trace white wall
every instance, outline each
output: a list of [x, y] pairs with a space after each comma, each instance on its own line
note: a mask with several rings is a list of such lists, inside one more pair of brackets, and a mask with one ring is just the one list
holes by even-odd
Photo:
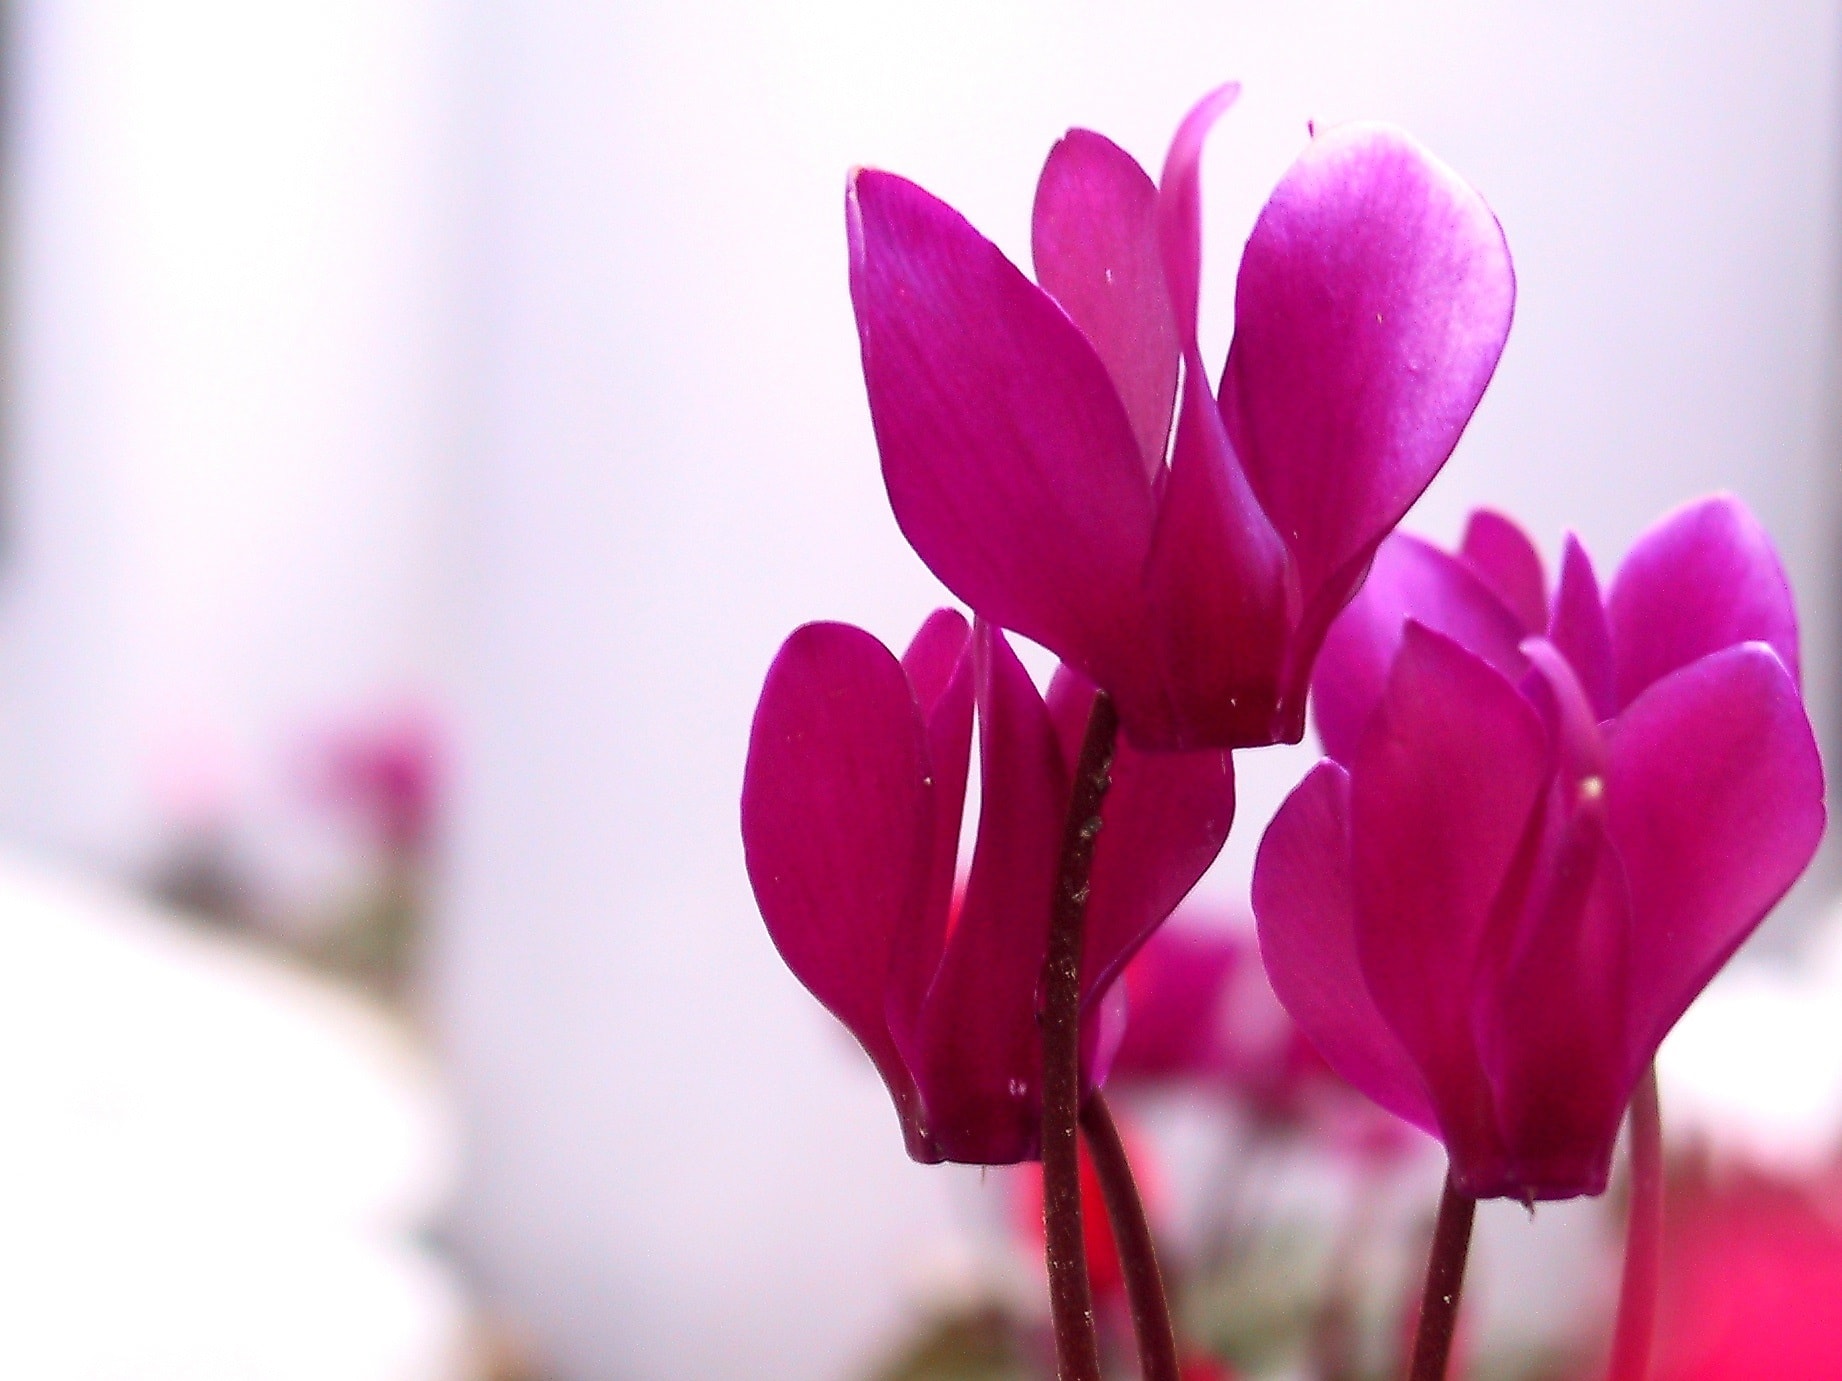
[[[900, 1305], [904, 1259], [939, 1233], [952, 1176], [907, 1165], [881, 1090], [773, 955], [743, 879], [735, 810], [745, 735], [762, 671], [782, 635], [806, 618], [845, 617], [899, 642], [941, 593], [896, 533], [879, 485], [846, 292], [841, 196], [845, 168], [871, 162], [917, 177], [1022, 258], [1034, 175], [1051, 141], [1072, 122], [1107, 131], [1156, 168], [1173, 125], [1195, 95], [1230, 76], [1248, 88], [1209, 151], [1209, 355], [1219, 358], [1239, 238], [1313, 119], [1380, 117], [1402, 122], [1479, 185], [1505, 222], [1522, 283], [1515, 330], [1490, 397], [1414, 524], [1448, 537], [1475, 501], [1520, 513], [1551, 549], [1573, 524], [1608, 569], [1629, 539], [1666, 506], [1718, 485], [1742, 492], [1784, 544], [1808, 614], [1811, 677], [1825, 721], [1833, 717], [1835, 477], [1829, 397], [1836, 276], [1838, 14], [1832, 0], [1654, 6], [1623, 0], [1520, 6], [1344, 3], [796, 5], [528, 3], [472, 10], [476, 388], [464, 698], [469, 752], [444, 969], [447, 1014], [476, 1133], [468, 1239], [499, 1285], [529, 1312], [573, 1377], [839, 1377]], [[1301, 763], [1278, 753], [1245, 763], [1242, 821], [1214, 889], [1238, 892], [1260, 825]]]
[[206, 0], [17, 0], [11, 10], [7, 420], [9, 448], [0, 502], [0, 825], [10, 836], [117, 868], [143, 864], [161, 845], [179, 796], [222, 795], [258, 864], [283, 875], [318, 865], [302, 856], [299, 745], [334, 716], [423, 686], [440, 667], [442, 465], [451, 445], [448, 228], [440, 10], [434, 0], [342, 0], [302, 7]]

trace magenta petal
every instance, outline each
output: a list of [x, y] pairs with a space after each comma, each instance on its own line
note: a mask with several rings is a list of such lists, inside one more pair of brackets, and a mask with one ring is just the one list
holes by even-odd
[[1284, 677], [1297, 608], [1284, 546], [1255, 501], [1237, 462], [1199, 370], [1186, 368], [1176, 438], [1144, 584], [1164, 676], [1163, 703], [1140, 704], [1120, 696], [1121, 715], [1130, 736], [1145, 748], [1176, 749], [1203, 746], [1247, 747], [1300, 738], [1304, 729], [1302, 695], [1286, 700]]
[[1046, 645], [1105, 685], [1130, 685], [1146, 664], [1136, 651], [1143, 621], [1137, 591], [1152, 532], [1153, 496], [1129, 418], [1097, 353], [1062, 310], [951, 208], [903, 178], [864, 169], [852, 177], [847, 204], [851, 246], [851, 284], [871, 410], [891, 504], [905, 536], [938, 577], [978, 613]]
[[1619, 705], [1629, 704], [1651, 683], [1708, 653], [1754, 639], [1771, 644], [1796, 682], [1800, 675], [1796, 616], [1788, 579], [1768, 536], [1747, 508], [1732, 496], [1715, 496], [1678, 509], [1639, 538], [1616, 575], [1607, 603], [1616, 660]]
[[1614, 657], [1609, 623], [1591, 561], [1575, 536], [1569, 532], [1564, 543], [1562, 566], [1548, 638], [1570, 662], [1598, 718], [1611, 718], [1617, 711]]
[[1437, 1120], [1418, 1069], [1373, 1002], [1358, 958], [1349, 837], [1347, 773], [1333, 761], [1320, 762], [1282, 805], [1261, 842], [1254, 873], [1253, 894], [1261, 952], [1269, 979], [1285, 1009], [1334, 1071], [1378, 1104], [1426, 1131], [1437, 1133]]
[[1160, 256], [1157, 232], [1157, 189], [1135, 159], [1101, 135], [1078, 129], [1069, 131], [1051, 151], [1038, 184], [1033, 216], [1032, 247], [1037, 279], [1081, 329], [1105, 365], [1131, 421], [1148, 477], [1162, 471], [1175, 401], [1179, 348]]
[[1681, 1013], [1805, 868], [1821, 836], [1825, 819], [1821, 762], [1797, 689], [1773, 650], [1753, 642], [1714, 654], [1656, 682], [1633, 702], [1611, 729], [1607, 788], [1610, 833], [1626, 869], [1634, 905], [1632, 1014], [1627, 1057], [1633, 1069], [1641, 1068]]
[[916, 924], [897, 933], [892, 944], [891, 978], [885, 1014], [899, 1049], [907, 1047], [943, 946], [956, 883], [957, 855], [969, 768], [974, 694], [970, 627], [956, 610], [940, 609], [929, 616], [903, 655], [903, 667], [921, 712], [926, 737], [935, 813], [927, 902]]
[[1416, 537], [1396, 533], [1381, 545], [1363, 587], [1332, 626], [1316, 662], [1312, 683], [1316, 727], [1328, 755], [1346, 764], [1351, 761], [1372, 710], [1381, 697], [1408, 618], [1453, 639], [1514, 680], [1520, 678], [1528, 666], [1519, 646], [1526, 632], [1520, 621], [1465, 563]]
[[1533, 542], [1514, 521], [1493, 511], [1479, 509], [1470, 514], [1458, 555], [1522, 622], [1525, 632], [1532, 634], [1547, 628], [1548, 621], [1546, 581], [1542, 560]]
[[1448, 458], [1491, 376], [1509, 330], [1514, 298], [1513, 272], [1501, 229], [1477, 193], [1402, 131], [1380, 125], [1346, 125], [1318, 135], [1286, 174], [1259, 217], [1239, 267], [1235, 335], [1219, 393], [1231, 435], [1254, 491], [1296, 560], [1304, 611], [1300, 626], [1315, 637], [1353, 586], [1376, 543], [1394, 526]]
[[923, 1010], [917, 1045], [909, 1059], [925, 1103], [930, 1133], [948, 1160], [999, 1165], [1033, 1157], [1039, 1144], [1041, 1043], [1037, 995], [1045, 955], [1068, 785], [1053, 727], [1029, 676], [1001, 634], [982, 620], [974, 633], [979, 683], [982, 792], [978, 834], [966, 894]]
[[1528, 845], [1529, 830], [1547, 781], [1548, 737], [1533, 707], [1500, 672], [1446, 637], [1409, 622], [1385, 692], [1351, 762], [1350, 814], [1354, 888], [1358, 909], [1358, 953], [1376, 1007], [1422, 1070], [1455, 1164], [1489, 1160], [1498, 1140], [1491, 1097], [1479, 1065], [1472, 1028], [1471, 993], [1479, 961], [1512, 872]]
[[884, 1009], [894, 937], [919, 925], [926, 899], [935, 809], [923, 730], [905, 675], [895, 657], [867, 632], [837, 623], [805, 625], [787, 639], [769, 671], [752, 726], [741, 801], [742, 830], [748, 874], [770, 935], [794, 975], [861, 1041], [893, 1091], [914, 1151], [914, 1094], [887, 1028]]
[[1159, 235], [1165, 278], [1168, 285], [1180, 347], [1186, 353], [1195, 349], [1201, 274], [1201, 219], [1200, 162], [1203, 145], [1214, 123], [1239, 99], [1240, 84], [1229, 82], [1208, 93], [1190, 109], [1173, 137], [1161, 175], [1159, 191]]
[[1088, 1001], [1114, 979], [1126, 961], [1183, 900], [1215, 860], [1227, 840], [1235, 809], [1233, 764], [1229, 752], [1146, 753], [1123, 741], [1117, 748], [1092, 867], [1083, 954], [1083, 995]]
[[1117, 1080], [1153, 1081], [1181, 1078], [1206, 1079], [1222, 1075], [1226, 1064], [1226, 991], [1231, 976], [1242, 964], [1253, 962], [1253, 951], [1244, 936], [1221, 926], [1196, 924], [1176, 919], [1158, 929], [1127, 965], [1120, 983], [1129, 1001], [1129, 1021], [1113, 1072]]

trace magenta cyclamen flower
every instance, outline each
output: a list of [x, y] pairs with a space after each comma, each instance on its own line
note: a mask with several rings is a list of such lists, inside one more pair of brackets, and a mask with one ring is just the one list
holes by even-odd
[[[742, 825], [749, 875], [770, 934], [790, 969], [863, 1044], [893, 1096], [914, 1159], [1002, 1165], [1038, 1157], [1040, 1150], [1042, 1040], [1036, 1016], [1072, 774], [1094, 688], [1064, 669], [1044, 702], [1001, 633], [944, 609], [930, 616], [900, 662], [869, 633], [828, 622], [803, 626], [787, 640], [769, 671], [752, 729], [742, 797]], [[1233, 811], [1232, 767], [1227, 753], [1143, 756], [1123, 747], [1115, 761], [1091, 871], [1082, 989], [1086, 1011], [1096, 1013], [1121, 965], [1210, 865], [1226, 838]], [[981, 805], [970, 873], [958, 898], [954, 881], [976, 703], [981, 757]], [[1121, 1024], [1118, 1011], [1085, 1027], [1089, 1086], [1100, 1082]]]
[[1537, 552], [1516, 526], [1488, 512], [1475, 515], [1457, 556], [1398, 534], [1382, 546], [1367, 584], [1328, 636], [1314, 678], [1318, 723], [1328, 754], [1282, 806], [1260, 848], [1253, 889], [1262, 948], [1276, 992], [1333, 1067], [1379, 1103], [1445, 1141], [1456, 1188], [1472, 1197], [1560, 1198], [1603, 1191], [1619, 1118], [1669, 1027], [1808, 864], [1824, 826], [1822, 766], [1798, 690], [1797, 624], [1786, 577], [1765, 533], [1736, 500], [1717, 497], [1680, 510], [1639, 539], [1603, 600], [1586, 552], [1569, 536], [1551, 600]]
[[1377, 546], [1449, 456], [1492, 374], [1510, 323], [1515, 285], [1501, 230], [1478, 194], [1402, 132], [1380, 125], [1347, 125], [1316, 135], [1263, 208], [1239, 267], [1234, 340], [1215, 396], [1197, 344], [1200, 244], [1199, 157], [1206, 132], [1239, 92], [1229, 85], [1203, 99], [1178, 129], [1157, 187], [1130, 156], [1098, 134], [1074, 129], [1052, 149], [1036, 192], [1032, 243], [1039, 288], [947, 205], [902, 178], [869, 169], [853, 174], [847, 199], [852, 287], [869, 399], [888, 492], [901, 530], [937, 576], [980, 615], [1046, 645], [1114, 697], [1127, 735], [1142, 747], [1242, 747], [1300, 738], [1310, 663], [1329, 623], [1360, 583]]

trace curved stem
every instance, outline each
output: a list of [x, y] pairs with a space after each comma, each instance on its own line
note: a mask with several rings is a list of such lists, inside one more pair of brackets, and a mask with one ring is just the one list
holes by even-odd
[[1409, 1374], [1410, 1381], [1444, 1381], [1453, 1338], [1476, 1205], [1475, 1199], [1458, 1192], [1448, 1171], [1436, 1221], [1420, 1315]]
[[1648, 1374], [1656, 1311], [1661, 1250], [1664, 1180], [1660, 1112], [1654, 1063], [1636, 1088], [1630, 1111], [1631, 1188], [1624, 1263], [1617, 1320], [1608, 1375], [1611, 1381], [1644, 1381]]
[[1099, 1353], [1081, 1218], [1077, 1125], [1081, 1106], [1080, 989], [1083, 926], [1102, 801], [1109, 786], [1118, 722], [1111, 699], [1098, 691], [1093, 702], [1075, 772], [1063, 839], [1043, 981], [1042, 1157], [1044, 1193], [1045, 1251], [1051, 1310], [1061, 1381], [1101, 1381]]
[[1148, 1222], [1122, 1140], [1102, 1095], [1096, 1090], [1084, 1107], [1080, 1118], [1117, 1246], [1133, 1323], [1143, 1381], [1180, 1381], [1180, 1369], [1172, 1320]]

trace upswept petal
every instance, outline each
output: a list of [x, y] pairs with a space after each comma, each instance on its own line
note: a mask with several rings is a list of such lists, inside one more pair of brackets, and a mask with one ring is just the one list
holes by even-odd
[[1634, 909], [1634, 991], [1626, 1059], [1640, 1069], [1683, 1010], [1795, 880], [1811, 858], [1824, 827], [1822, 765], [1797, 688], [1772, 647], [1753, 642], [1715, 653], [1652, 684], [1624, 711], [1610, 732], [1607, 795], [1609, 829], [1628, 876]]
[[974, 703], [971, 628], [956, 610], [940, 609], [930, 614], [903, 655], [902, 663], [923, 719], [935, 811], [927, 902], [913, 925], [897, 931], [893, 938], [886, 1015], [898, 1049], [909, 1046], [921, 1006], [943, 949], [956, 879], [957, 856], [969, 767]]
[[1564, 540], [1562, 566], [1547, 636], [1572, 666], [1598, 719], [1608, 719], [1617, 712], [1616, 672], [1610, 628], [1596, 576], [1589, 557], [1575, 535], [1569, 532]]
[[1746, 507], [1730, 495], [1718, 495], [1687, 505], [1664, 518], [1637, 540], [1618, 572], [1607, 600], [1616, 663], [1619, 707], [1629, 704], [1651, 683], [1707, 654], [1745, 641], [1762, 640], [1773, 647], [1796, 683], [1800, 677], [1797, 620], [1788, 579], [1768, 535]]
[[742, 828], [748, 874], [771, 938], [794, 975], [862, 1042], [894, 1094], [906, 1128], [913, 1129], [913, 1090], [887, 1028], [883, 1011], [894, 935], [918, 924], [926, 900], [935, 808], [923, 728], [902, 665], [875, 638], [859, 629], [837, 623], [814, 623], [793, 632], [770, 667], [751, 730], [741, 803]]
[[1483, 508], [1470, 514], [1458, 555], [1521, 621], [1527, 634], [1543, 630], [1548, 623], [1546, 574], [1539, 552], [1527, 534], [1507, 516]]
[[1548, 779], [1549, 738], [1534, 708], [1501, 673], [1457, 643], [1409, 620], [1388, 683], [1350, 764], [1350, 828], [1358, 955], [1376, 1006], [1422, 1071], [1455, 1163], [1482, 1163], [1495, 1156], [1499, 1135], [1474, 1040], [1471, 1000], [1476, 974], [1513, 867], [1528, 847], [1529, 831]]
[[1276, 995], [1312, 1044], [1339, 1075], [1383, 1107], [1435, 1136], [1439, 1124], [1418, 1068], [1373, 1002], [1359, 961], [1349, 835], [1349, 777], [1343, 768], [1329, 760], [1320, 762], [1285, 801], [1261, 841], [1253, 877], [1253, 899], [1262, 958]]
[[1501, 228], [1477, 192], [1405, 133], [1384, 125], [1352, 123], [1317, 135], [1283, 178], [1257, 220], [1239, 269], [1235, 333], [1220, 389], [1222, 411], [1249, 482], [1296, 561], [1307, 633], [1326, 624], [1378, 542], [1399, 520], [1450, 455], [1491, 377], [1507, 336], [1513, 308], [1514, 278]]
[[[1120, 695], [1121, 720], [1133, 741], [1152, 749], [1255, 746], [1303, 735], [1303, 694], [1282, 705], [1283, 680], [1298, 610], [1297, 594], [1284, 544], [1248, 484], [1209, 390], [1196, 342], [1197, 300], [1200, 283], [1200, 153], [1208, 130], [1239, 94], [1232, 84], [1209, 94], [1191, 110], [1174, 137], [1163, 172], [1157, 208], [1163, 261], [1183, 359], [1175, 440], [1143, 582], [1163, 674], [1164, 705], [1136, 704]], [[1285, 723], [1274, 723], [1276, 704]]]
[[1128, 1000], [1129, 1022], [1113, 1073], [1120, 1079], [1160, 1080], [1179, 1076], [1208, 1077], [1222, 1074], [1225, 1062], [1223, 996], [1231, 975], [1241, 963], [1254, 962], [1254, 952], [1244, 936], [1221, 926], [1172, 922], [1159, 928], [1126, 967], [1121, 984]]
[[1053, 726], [1031, 679], [1000, 632], [981, 619], [973, 634], [979, 693], [982, 787], [978, 834], [965, 896], [922, 1013], [918, 1042], [908, 1058], [926, 1105], [929, 1130], [947, 1159], [991, 1164], [1011, 1163], [1035, 1155], [1039, 1144], [1041, 1039], [1036, 1017], [1068, 789]]
[[1363, 587], [1333, 624], [1318, 656], [1312, 682], [1316, 728], [1329, 756], [1347, 765], [1353, 759], [1368, 719], [1382, 695], [1408, 618], [1459, 643], [1514, 680], [1519, 680], [1528, 666], [1519, 644], [1527, 634], [1520, 621], [1465, 563], [1416, 537], [1396, 533], [1381, 545]]
[[862, 169], [851, 178], [847, 200], [852, 290], [871, 411], [892, 508], [906, 537], [938, 577], [979, 614], [1046, 645], [1102, 683], [1129, 690], [1148, 660], [1137, 653], [1143, 622], [1138, 589], [1153, 527], [1152, 491], [1127, 414], [1100, 358], [1070, 318], [950, 207], [903, 178]]
[[1156, 185], [1132, 157], [1100, 134], [1073, 128], [1052, 149], [1039, 180], [1033, 212], [1032, 251], [1037, 280], [1079, 326], [1106, 367], [1129, 417], [1149, 477], [1162, 472], [1175, 402], [1180, 348], [1159, 252]]

